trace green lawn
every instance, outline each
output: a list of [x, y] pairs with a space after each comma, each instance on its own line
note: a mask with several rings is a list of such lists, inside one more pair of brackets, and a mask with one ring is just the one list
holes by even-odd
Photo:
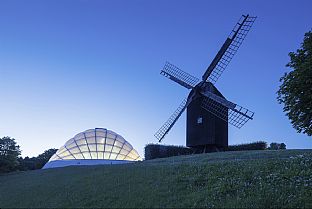
[[144, 208], [175, 207], [226, 207], [230, 208], [237, 207], [262, 207], [285, 207], [289, 208], [298, 207], [312, 207], [312, 150], [285, 150], [283, 151], [258, 151], [224, 152], [185, 156], [166, 158], [124, 165], [90, 166], [71, 167], [4, 174], [0, 174], [0, 208], [8, 207], [13, 208], [22, 207], [27, 208], [31, 207], [68, 208], [73, 207], [77, 208], [116, 207]]

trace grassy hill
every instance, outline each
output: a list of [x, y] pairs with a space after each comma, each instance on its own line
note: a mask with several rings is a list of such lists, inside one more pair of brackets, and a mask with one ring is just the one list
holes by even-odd
[[282, 151], [251, 151], [214, 153], [174, 157], [147, 161], [124, 165], [90, 166], [71, 167], [0, 174], [0, 208], [8, 207], [13, 208], [22, 207], [27, 208], [31, 207], [68, 208], [72, 207], [79, 208], [85, 207], [90, 208], [102, 207], [109, 208], [118, 207], [143, 208], [162, 207], [248, 207], [285, 207], [289, 208], [298, 207], [312, 207], [312, 150], [286, 150]]

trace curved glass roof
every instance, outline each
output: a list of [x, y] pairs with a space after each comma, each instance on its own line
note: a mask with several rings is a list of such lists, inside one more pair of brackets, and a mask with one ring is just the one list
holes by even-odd
[[66, 142], [64, 146], [63, 146], [51, 157], [49, 161], [62, 160], [89, 159], [119, 160], [137, 161], [142, 159], [134, 148], [121, 136], [110, 130], [102, 128], [96, 128], [87, 130], [76, 135], [71, 139]]

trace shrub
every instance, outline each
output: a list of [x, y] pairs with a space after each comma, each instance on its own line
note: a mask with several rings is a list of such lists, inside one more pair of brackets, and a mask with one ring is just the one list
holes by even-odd
[[273, 150], [286, 149], [286, 144], [284, 143], [280, 143], [272, 142], [268, 148], [269, 150]]
[[182, 146], [165, 145], [153, 144], [149, 144], [145, 146], [145, 160], [149, 160], [157, 158], [163, 158], [168, 157], [181, 155], [185, 155], [192, 154], [192, 150], [189, 148]]
[[285, 143], [281, 143], [280, 145], [280, 149], [286, 149], [286, 144]]
[[258, 142], [247, 143], [235, 145], [229, 145], [228, 148], [225, 149], [225, 151], [235, 151], [252, 150], [265, 150], [267, 147], [267, 143], [263, 141], [256, 141]]

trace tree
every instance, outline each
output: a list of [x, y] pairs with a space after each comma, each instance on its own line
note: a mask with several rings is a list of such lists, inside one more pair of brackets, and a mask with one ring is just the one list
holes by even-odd
[[43, 152], [43, 153], [38, 155], [37, 157], [33, 157], [29, 158], [28, 156], [24, 158], [21, 157], [17, 160], [21, 163], [20, 164], [18, 168], [20, 170], [30, 170], [41, 169], [49, 160], [52, 156], [52, 155], [56, 153], [57, 149], [50, 149]]
[[19, 164], [18, 159], [18, 157], [21, 153], [20, 148], [16, 143], [14, 138], [11, 138], [7, 136], [6, 137], [0, 138], [0, 172], [8, 172], [17, 170]]
[[280, 144], [273, 142], [272, 142], [269, 147], [268, 149], [273, 150], [277, 150], [281, 147], [279, 146]]
[[25, 158], [19, 157], [18, 159], [19, 163], [18, 170], [22, 171], [31, 170], [35, 170], [36, 168], [36, 162], [34, 157], [30, 158], [27, 155]]
[[302, 132], [310, 137], [312, 134], [312, 31], [310, 31], [305, 34], [303, 42], [300, 49], [295, 52], [289, 52], [290, 62], [285, 66], [293, 69], [293, 71], [284, 74], [284, 75], [280, 80], [281, 84], [277, 93], [278, 95], [277, 99], [280, 104], [284, 104], [283, 110], [291, 121], [293, 127], [300, 133]]
[[270, 150], [275, 150], [286, 149], [286, 144], [284, 143], [280, 143], [272, 142], [268, 148]]
[[57, 149], [50, 149], [45, 151], [43, 151], [45, 152], [37, 156], [36, 161], [37, 161], [36, 164], [36, 169], [41, 169], [49, 160], [52, 156], [53, 155], [56, 153]]
[[286, 149], [286, 144], [285, 143], [281, 143], [280, 145], [280, 149]]

